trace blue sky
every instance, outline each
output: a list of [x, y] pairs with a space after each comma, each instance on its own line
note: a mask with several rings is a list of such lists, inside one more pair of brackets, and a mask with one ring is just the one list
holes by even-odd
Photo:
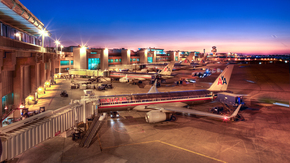
[[111, 0], [104, 1], [94, 0], [81, 2], [74, 0], [64, 0], [60, 1], [52, 0], [48, 1], [30, 0], [21, 0], [21, 2], [37, 17], [44, 23], [52, 34], [52, 39], [59, 39], [61, 43], [65, 46], [85, 44], [91, 47], [122, 48], [136, 49], [140, 47], [156, 47], [163, 48], [167, 50], [192, 50], [201, 51], [205, 48], [208, 53], [213, 45], [217, 46], [218, 52], [230, 52], [259, 54], [290, 53], [290, 12], [289, 8], [290, 4], [290, 0], [262, 1], [186, 1], [182, 0], [176, 1], [168, 0], [164, 1], [156, 0], [136, 1], [126, 0], [119, 1]]

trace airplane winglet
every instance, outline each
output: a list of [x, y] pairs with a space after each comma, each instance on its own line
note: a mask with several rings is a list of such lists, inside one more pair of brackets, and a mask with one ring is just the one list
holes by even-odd
[[156, 79], [153, 85], [150, 89], [148, 93], [158, 93], [157, 86], [157, 79]]
[[242, 105], [241, 103], [237, 108], [229, 118], [231, 118], [237, 116], [238, 113]]

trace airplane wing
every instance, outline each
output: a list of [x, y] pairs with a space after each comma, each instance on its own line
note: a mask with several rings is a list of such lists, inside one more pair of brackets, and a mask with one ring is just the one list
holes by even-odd
[[236, 116], [238, 113], [242, 105], [241, 103], [237, 108], [233, 113], [233, 114], [229, 116], [225, 115], [214, 114], [212, 113], [204, 112], [195, 110], [182, 107], [168, 106], [148, 106], [147, 108], [158, 110], [162, 110], [174, 112], [187, 113], [196, 115], [209, 117], [221, 119], [229, 119]]
[[[160, 109], [167, 106], [168, 105], [162, 104], [156, 104], [152, 105], [146, 105], [148, 106], [141, 105], [134, 107], [133, 110], [140, 111], [144, 111], [148, 112], [148, 111]], [[169, 105], [173, 107], [177, 107], [179, 108], [187, 106], [187, 104], [186, 103], [178, 102], [174, 102], [176, 103], [172, 103]], [[170, 112], [172, 111], [168, 111], [166, 112]]]
[[145, 78], [135, 78], [133, 79], [137, 79], [141, 81], [145, 81], [147, 79]]

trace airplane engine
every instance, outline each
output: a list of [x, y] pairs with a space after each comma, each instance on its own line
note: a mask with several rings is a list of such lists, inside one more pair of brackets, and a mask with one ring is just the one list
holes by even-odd
[[164, 112], [160, 110], [151, 110], [153, 111], [149, 111], [147, 114], [146, 112], [145, 119], [147, 123], [153, 123], [160, 122], [164, 121], [169, 120], [171, 119], [172, 113]]

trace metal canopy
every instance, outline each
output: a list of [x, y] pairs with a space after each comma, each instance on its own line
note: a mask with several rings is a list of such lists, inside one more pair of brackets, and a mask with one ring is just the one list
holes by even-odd
[[35, 35], [39, 35], [39, 28], [32, 24], [27, 20], [21, 16], [16, 13], [8, 7], [2, 3], [0, 3], [0, 20], [2, 20], [5, 24], [5, 22], [10, 24], [11, 25], [16, 27], [29, 33], [30, 34]]

